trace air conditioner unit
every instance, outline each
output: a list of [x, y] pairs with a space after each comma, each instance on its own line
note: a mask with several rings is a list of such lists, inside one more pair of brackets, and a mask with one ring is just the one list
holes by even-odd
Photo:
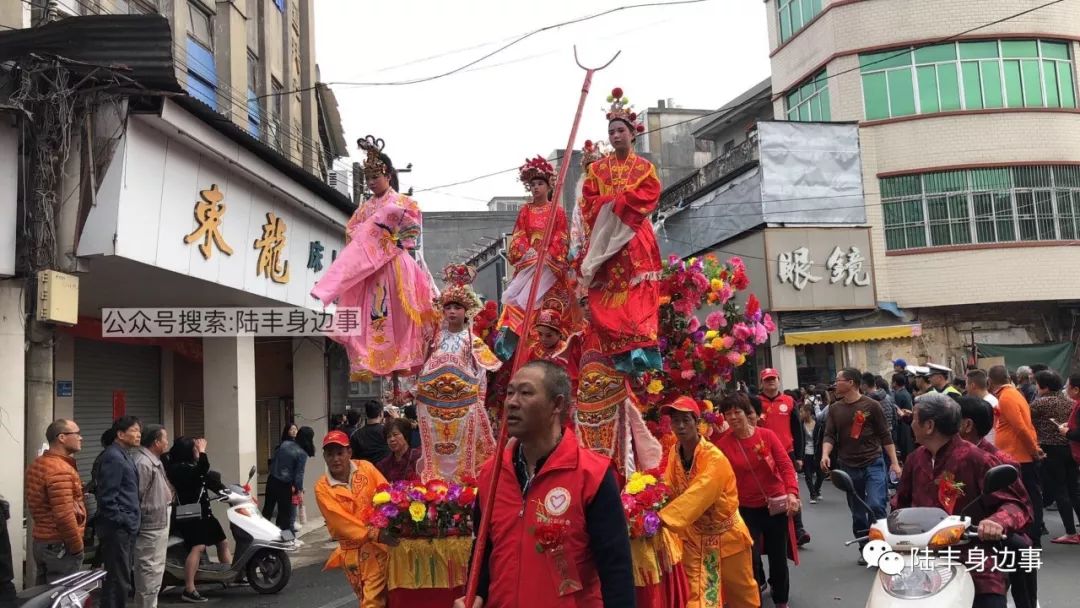
[[329, 171], [327, 175], [327, 183], [333, 188], [347, 197], [351, 197], [350, 170], [343, 170], [335, 169]]

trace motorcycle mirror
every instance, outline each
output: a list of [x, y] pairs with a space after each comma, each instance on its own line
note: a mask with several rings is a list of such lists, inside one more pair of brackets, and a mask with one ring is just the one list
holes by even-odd
[[249, 470], [248, 480], [250, 483], [250, 481], [255, 475], [257, 470], [255, 465], [252, 465], [250, 469]]
[[846, 493], [852, 493], [855, 491], [854, 484], [850, 476], [844, 471], [834, 469], [830, 471], [830, 477], [833, 484], [836, 488]]

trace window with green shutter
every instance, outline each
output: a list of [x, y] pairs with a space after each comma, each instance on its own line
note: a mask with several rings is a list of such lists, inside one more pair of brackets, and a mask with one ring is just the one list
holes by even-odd
[[966, 41], [908, 49], [900, 49], [859, 55], [866, 120], [872, 120], [949, 111], [1006, 108], [1077, 108], [1073, 65], [1069, 43], [1045, 40], [1004, 40], [1000, 41]]
[[781, 43], [785, 42], [798, 32], [822, 11], [822, 0], [777, 0], [777, 9], [780, 38]]
[[1047, 165], [938, 172], [887, 178], [880, 181], [886, 245], [888, 251], [927, 247], [1025, 241], [1080, 240], [1080, 167]]
[[831, 120], [830, 102], [828, 92], [828, 79], [825, 71], [823, 70], [794, 89], [785, 96], [787, 110], [786, 115], [789, 121], [816, 121], [827, 122]]

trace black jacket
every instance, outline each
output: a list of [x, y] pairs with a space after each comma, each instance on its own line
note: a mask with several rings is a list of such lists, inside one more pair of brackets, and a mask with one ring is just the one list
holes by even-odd
[[137, 533], [140, 527], [141, 513], [138, 489], [138, 474], [133, 460], [126, 449], [118, 442], [109, 446], [102, 455], [97, 479], [98, 523], [106, 523], [124, 529], [133, 534]]

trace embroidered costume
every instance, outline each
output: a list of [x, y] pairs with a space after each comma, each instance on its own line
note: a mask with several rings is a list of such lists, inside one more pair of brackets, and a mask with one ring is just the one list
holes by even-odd
[[[310, 294], [327, 306], [336, 300], [339, 307], [357, 307], [361, 309], [361, 334], [330, 337], [346, 346], [352, 374], [367, 372], [381, 376], [397, 371], [409, 371], [419, 367], [424, 361], [425, 334], [430, 334], [434, 317], [431, 303], [435, 293], [430, 275], [413, 256], [418, 250], [421, 231], [421, 213], [415, 201], [389, 188], [385, 193], [361, 204], [346, 226], [346, 245]], [[370, 137], [360, 142], [368, 154], [364, 167], [365, 176], [392, 175], [389, 158], [381, 153], [381, 140], [377, 141]]]
[[[573, 334], [576, 315], [573, 308], [576, 304], [569, 283], [567, 255], [569, 234], [566, 213], [557, 201], [548, 200], [540, 203], [531, 201], [522, 207], [517, 217], [507, 252], [507, 259], [514, 268], [514, 275], [503, 296], [503, 311], [498, 324], [499, 334], [495, 352], [504, 360], [509, 360], [513, 355], [523, 331], [524, 315], [532, 282], [537, 271], [536, 264], [550, 215], [555, 213], [555, 227], [545, 260], [534, 304], [535, 310], [556, 310], [566, 324], [558, 329], [565, 335]], [[543, 179], [553, 190], [556, 175], [552, 164], [538, 156], [524, 164], [519, 171], [519, 178], [529, 190], [534, 179]]]
[[417, 382], [417, 412], [422, 450], [420, 473], [424, 483], [434, 478], [457, 483], [468, 477], [475, 478], [483, 462], [495, 452], [495, 441], [490, 422], [484, 408], [488, 371], [498, 371], [502, 364], [480, 338], [472, 334], [469, 320], [480, 308], [479, 299], [469, 284], [475, 276], [475, 270], [462, 266], [449, 266], [446, 272], [447, 283], [453, 284], [440, 295], [439, 305], [458, 304], [466, 309], [466, 322], [460, 331], [452, 332], [445, 322], [436, 335], [430, 354], [423, 366]]
[[583, 334], [576, 408], [574, 415], [575, 428], [583, 446], [614, 459], [619, 474], [627, 478], [636, 470], [648, 470], [659, 466], [663, 447], [647, 428], [641, 414], [638, 401], [628, 386], [626, 375], [617, 369], [611, 358], [604, 353], [599, 332], [589, 325]]
[[[660, 368], [662, 364], [657, 346], [659, 291], [661, 268], [659, 250], [649, 216], [656, 209], [661, 192], [661, 185], [652, 164], [632, 152], [622, 161], [614, 153], [589, 165], [582, 191], [581, 211], [584, 246], [578, 260], [580, 281], [588, 290], [588, 303], [592, 324], [600, 336], [604, 354], [614, 358], [619, 369], [631, 374]], [[620, 120], [638, 131], [637, 116], [626, 103], [620, 89], [613, 90], [613, 103], [608, 115], [609, 122]]]

